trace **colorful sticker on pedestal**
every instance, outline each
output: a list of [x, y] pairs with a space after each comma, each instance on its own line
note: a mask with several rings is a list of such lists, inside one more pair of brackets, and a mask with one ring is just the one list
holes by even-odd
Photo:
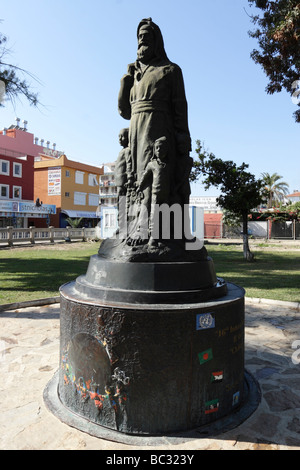
[[104, 343], [98, 338], [88, 334], [81, 333], [74, 336], [67, 346], [62, 356], [62, 368], [64, 372], [64, 385], [71, 385], [82, 401], [86, 402], [91, 399], [100, 413], [103, 409], [105, 403], [112, 407], [116, 413], [122, 413], [127, 399], [126, 389], [129, 384], [130, 380], [124, 371], [117, 367], [112, 371], [111, 367], [112, 363], [110, 356], [108, 354]]
[[232, 406], [234, 406], [238, 404], [239, 404], [240, 398], [240, 393], [239, 391], [235, 393], [234, 393], [233, 397]]
[[213, 359], [213, 356], [212, 349], [210, 348], [198, 354], [199, 361], [201, 365]]
[[204, 313], [202, 314], [198, 314], [196, 318], [196, 329], [199, 330], [204, 330], [212, 328], [216, 327], [215, 326], [215, 319], [212, 313]]
[[205, 404], [205, 414], [208, 414], [213, 413], [218, 411], [219, 409], [220, 404], [219, 403], [219, 399], [213, 399], [215, 400], [207, 401]]
[[223, 371], [215, 371], [217, 372], [212, 372], [211, 377], [211, 382], [214, 383], [218, 383], [222, 382], [223, 378]]

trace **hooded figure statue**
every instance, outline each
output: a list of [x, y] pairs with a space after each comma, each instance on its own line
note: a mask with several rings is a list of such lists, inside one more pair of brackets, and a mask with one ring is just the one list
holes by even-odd
[[[118, 99], [118, 107], [120, 115], [126, 119], [130, 119], [129, 134], [129, 145], [132, 156], [133, 170], [138, 183], [152, 155], [153, 144], [160, 136], [165, 136], [168, 142], [169, 152], [169, 176], [176, 188], [176, 170], [178, 159], [186, 157], [191, 149], [191, 141], [188, 127], [187, 104], [182, 73], [180, 67], [169, 60], [165, 51], [162, 35], [158, 26], [150, 18], [141, 20], [138, 26], [137, 33], [138, 44], [137, 59], [134, 63], [128, 65], [128, 73], [121, 78], [121, 86]], [[148, 206], [151, 199], [151, 187], [145, 189], [143, 203]], [[174, 193], [166, 203], [170, 205], [174, 202], [181, 203]]]
[[[124, 119], [129, 120], [129, 142], [128, 147], [131, 157], [131, 181], [126, 194], [126, 204], [122, 204], [123, 210], [124, 230], [116, 231], [117, 236], [103, 240], [98, 254], [102, 257], [133, 262], [141, 262], [203, 260], [207, 258], [207, 252], [190, 232], [189, 207], [190, 186], [189, 181], [192, 159], [189, 155], [191, 148], [191, 140], [188, 125], [187, 103], [182, 72], [178, 65], [170, 61], [165, 51], [163, 38], [160, 29], [149, 17], [140, 21], [137, 30], [137, 56], [136, 61], [128, 65], [127, 73], [122, 77], [118, 100], [118, 112]], [[160, 145], [162, 141], [167, 143], [167, 152], [163, 151]]]

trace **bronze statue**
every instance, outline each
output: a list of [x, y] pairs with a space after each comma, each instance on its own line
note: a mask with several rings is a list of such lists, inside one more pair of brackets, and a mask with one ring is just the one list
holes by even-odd
[[[176, 167], [178, 160], [187, 154], [191, 149], [191, 141], [188, 127], [187, 104], [182, 73], [180, 67], [169, 60], [165, 52], [163, 40], [159, 27], [150, 18], [141, 21], [137, 31], [138, 43], [137, 60], [133, 63], [128, 65], [128, 73], [122, 77], [118, 101], [119, 113], [126, 119], [130, 119], [129, 136], [129, 145], [132, 153], [133, 167], [138, 182], [152, 156], [152, 145], [160, 137], [165, 136], [168, 142], [170, 159], [169, 163], [170, 171], [170, 176], [175, 182]], [[150, 190], [144, 192], [144, 204], [150, 197]]]
[[[189, 223], [188, 209], [190, 192], [189, 176], [193, 160], [189, 155], [191, 148], [191, 140], [188, 125], [187, 103], [182, 72], [179, 66], [169, 60], [165, 51], [162, 34], [158, 26], [150, 18], [141, 20], [137, 29], [138, 48], [136, 61], [128, 65], [127, 73], [122, 77], [118, 100], [118, 109], [121, 116], [130, 122], [124, 151], [120, 152], [116, 169], [116, 183], [118, 187], [119, 205], [119, 221], [118, 240], [110, 241], [106, 240], [99, 252], [110, 257], [112, 248], [116, 257], [120, 256], [132, 260], [148, 260], [150, 250], [153, 256], [153, 248], [161, 260], [163, 253], [172, 258], [173, 255], [186, 258], [184, 243], [187, 233], [190, 238]], [[181, 216], [169, 223], [171, 228], [169, 240], [161, 239], [161, 229], [155, 230], [156, 213], [161, 205], [179, 208]], [[180, 237], [174, 236], [176, 224], [182, 226]], [[166, 222], [167, 217], [161, 217], [161, 221]], [[136, 252], [129, 251], [128, 246]]]

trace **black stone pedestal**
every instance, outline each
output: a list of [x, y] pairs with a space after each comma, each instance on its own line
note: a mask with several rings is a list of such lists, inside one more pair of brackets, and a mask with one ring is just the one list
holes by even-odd
[[127, 433], [148, 434], [160, 434], [187, 430], [211, 422], [228, 414], [241, 404], [243, 397], [244, 371], [244, 313], [243, 290], [229, 284], [228, 294], [220, 300], [200, 304], [146, 307], [140, 308], [134, 305], [97, 304], [85, 302], [76, 294], [73, 284], [62, 287], [61, 293], [61, 368], [59, 384], [60, 399], [67, 408], [97, 424]]
[[[62, 407], [96, 427], [133, 435], [160, 435], [183, 432], [208, 425], [236, 413], [245, 404], [249, 391], [245, 384], [244, 357], [244, 290], [239, 287], [215, 278], [210, 262], [200, 265], [164, 264], [153, 266], [149, 263], [135, 265], [126, 263], [128, 269], [127, 278], [125, 263], [113, 264], [92, 256], [87, 275], [61, 287], [61, 328], [60, 367], [57, 388], [57, 395]], [[181, 277], [181, 290], [171, 288], [180, 271], [186, 275]], [[153, 285], [158, 271], [162, 283], [158, 286]], [[210, 285], [201, 286], [201, 278], [210, 280]], [[123, 278], [123, 289], [115, 289]], [[204, 271], [195, 277], [197, 266]], [[96, 281], [91, 283], [97, 272]], [[133, 284], [136, 290], [130, 289]]]
[[49, 409], [64, 422], [93, 435], [126, 443], [130, 437], [155, 439], [160, 436], [191, 435], [195, 431], [196, 437], [220, 432], [228, 427], [237, 425], [248, 417], [257, 407], [259, 400], [259, 393], [254, 380], [244, 369], [244, 289], [216, 277], [211, 258], [196, 262], [132, 263], [103, 259], [99, 254], [91, 257], [86, 275], [80, 276], [74, 281], [61, 287], [60, 338], [60, 359], [59, 370], [44, 392], [45, 401]]

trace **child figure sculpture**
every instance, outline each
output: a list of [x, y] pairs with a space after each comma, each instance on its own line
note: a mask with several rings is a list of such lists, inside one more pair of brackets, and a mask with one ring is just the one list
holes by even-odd
[[[120, 144], [123, 148], [120, 152], [118, 156], [115, 168], [115, 183], [117, 188], [118, 208], [118, 223], [120, 232], [125, 228], [129, 202], [130, 194], [130, 189], [133, 183], [133, 172], [130, 148], [129, 149], [128, 142], [129, 144], [128, 133], [129, 129], [125, 128], [120, 131], [119, 136], [119, 140]], [[121, 201], [124, 202], [122, 205]]]
[[161, 137], [154, 142], [153, 151], [153, 155], [150, 161], [147, 165], [138, 184], [137, 193], [149, 186], [149, 180], [151, 185], [151, 206], [149, 222], [149, 233], [150, 237], [148, 242], [148, 246], [155, 246], [157, 242], [157, 238], [159, 237], [159, 230], [156, 235], [155, 231], [156, 211], [159, 205], [169, 202], [170, 190], [170, 181], [169, 170], [167, 162], [168, 146], [166, 137]]

